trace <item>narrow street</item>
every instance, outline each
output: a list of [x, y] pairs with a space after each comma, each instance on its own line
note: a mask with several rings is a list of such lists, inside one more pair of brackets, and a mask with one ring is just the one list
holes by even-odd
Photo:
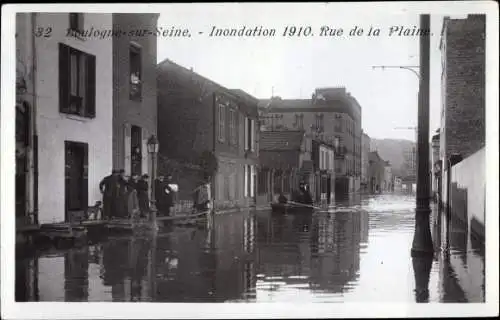
[[[160, 233], [156, 239], [127, 236], [112, 238], [71, 249], [32, 253], [17, 261], [16, 298], [25, 301], [147, 301], [172, 302], [415, 302], [415, 277], [410, 250], [413, 237], [415, 198], [403, 195], [387, 195], [371, 197], [358, 197], [339, 205], [335, 212], [319, 212], [312, 214], [277, 215], [266, 211], [216, 215], [213, 228], [175, 227]], [[436, 254], [430, 273], [428, 301], [433, 302], [484, 302], [484, 245], [478, 245], [463, 229], [452, 222], [448, 224], [450, 255]], [[433, 226], [437, 216], [434, 211]]]

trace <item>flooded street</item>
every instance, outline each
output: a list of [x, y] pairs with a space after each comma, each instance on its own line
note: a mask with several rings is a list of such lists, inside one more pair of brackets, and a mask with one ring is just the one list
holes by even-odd
[[[39, 252], [18, 259], [16, 277], [16, 297], [18, 301], [144, 301], [171, 302], [415, 302], [415, 279], [426, 278], [419, 271], [415, 274], [410, 251], [413, 237], [415, 198], [401, 195], [380, 195], [375, 197], [353, 199], [333, 212], [320, 212], [313, 214], [276, 215], [268, 211], [249, 213], [224, 214], [215, 217], [214, 228], [173, 227], [160, 233], [157, 238], [118, 236], [77, 248], [48, 252]], [[451, 222], [432, 229], [437, 247], [449, 245], [451, 255], [436, 254], [430, 272], [428, 302], [484, 302], [484, 246], [468, 236], [466, 227]], [[435, 229], [448, 230], [449, 237], [438, 237]], [[432, 224], [437, 226], [438, 216], [435, 212]]]

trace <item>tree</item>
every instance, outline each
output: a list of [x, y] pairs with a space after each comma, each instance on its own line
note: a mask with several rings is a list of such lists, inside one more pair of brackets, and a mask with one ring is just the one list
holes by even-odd
[[217, 173], [218, 169], [218, 162], [216, 157], [212, 151], [204, 150], [200, 155], [198, 159], [197, 164], [200, 166], [203, 176], [204, 179], [209, 179], [215, 175]]

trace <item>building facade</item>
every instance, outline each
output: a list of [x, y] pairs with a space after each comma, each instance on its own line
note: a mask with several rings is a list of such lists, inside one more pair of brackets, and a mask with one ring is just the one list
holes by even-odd
[[486, 142], [485, 125], [485, 98], [486, 76], [485, 62], [486, 15], [482, 14], [473, 14], [461, 19], [454, 19], [444, 17], [440, 47], [442, 55], [442, 74], [441, 78], [442, 94], [441, 123], [439, 137], [439, 152], [441, 179], [440, 203], [450, 210], [455, 218], [457, 218], [471, 231], [484, 239], [485, 207], [486, 194], [485, 189], [486, 180], [485, 163], [485, 146]]
[[364, 132], [362, 132], [361, 143], [361, 190], [366, 192], [367, 190], [368, 192], [369, 182], [368, 174], [369, 160], [369, 155], [370, 151], [371, 141], [370, 137]]
[[[245, 208], [255, 204], [258, 156], [258, 129], [257, 122], [258, 116], [256, 99], [240, 90], [230, 90], [204, 77], [167, 59], [158, 64], [158, 137], [160, 145], [160, 162], [172, 159], [184, 164], [197, 164], [202, 154], [208, 152], [216, 158], [218, 170], [212, 180], [212, 188], [215, 208], [222, 210], [226, 209]], [[199, 172], [188, 173], [182, 168], [174, 177], [178, 182], [181, 196], [191, 200], [191, 192], [201, 178]]]
[[[311, 159], [312, 145], [311, 137], [306, 135], [305, 131], [301, 130], [274, 130], [260, 132], [259, 151], [259, 173], [257, 195], [258, 205], [264, 205], [273, 202], [277, 202], [278, 197], [281, 193], [291, 200], [292, 192], [297, 189], [300, 181], [305, 181], [310, 186], [314, 186], [312, 162]], [[313, 194], [316, 190], [311, 190]]]
[[276, 96], [269, 100], [260, 100], [262, 130], [286, 128], [296, 130], [303, 130], [314, 137], [337, 147], [335, 161], [336, 184], [335, 189], [338, 195], [359, 191], [361, 176], [361, 108], [358, 102], [343, 88], [320, 88], [315, 90], [311, 99], [282, 99]]
[[15, 151], [16, 161], [15, 186], [16, 202], [16, 225], [23, 225], [36, 223], [38, 210], [36, 197], [37, 195], [36, 181], [37, 177], [36, 170], [38, 167], [36, 153], [36, 140], [34, 102], [35, 93], [34, 78], [34, 66], [36, 61], [34, 56], [35, 46], [35, 38], [33, 33], [35, 20], [35, 13], [18, 13], [16, 17], [16, 94], [15, 137], [16, 147]]
[[315, 200], [317, 203], [331, 205], [335, 197], [335, 147], [326, 143], [321, 140], [312, 140], [312, 158], [315, 175], [315, 188], [317, 191]]
[[385, 180], [385, 162], [379, 155], [377, 151], [369, 152], [369, 165], [368, 169], [369, 187], [369, 193], [380, 193], [383, 191], [383, 187]]
[[24, 77], [29, 79], [29, 93], [33, 98], [24, 104], [29, 111], [28, 131], [30, 150], [28, 159], [25, 163], [27, 170], [25, 191], [25, 213], [35, 212], [33, 222], [43, 223], [69, 221], [72, 212], [80, 212], [101, 198], [98, 185], [102, 177], [110, 173], [112, 166], [112, 42], [106, 39], [80, 36], [81, 30], [90, 28], [108, 30], [112, 28], [112, 14], [72, 13], [32, 13], [18, 15], [18, 35], [24, 39], [17, 43], [19, 50], [24, 51], [18, 57], [21, 61]]
[[394, 189], [393, 176], [392, 171], [392, 167], [389, 161], [385, 161], [384, 168], [384, 182], [382, 188], [385, 192], [392, 192]]
[[155, 30], [159, 14], [114, 13], [112, 16], [113, 24], [126, 32], [126, 35], [112, 38], [113, 48], [113, 166], [118, 169], [124, 169], [127, 175], [148, 173], [151, 177], [151, 160], [147, 150], [147, 141], [151, 135], [156, 134], [157, 120], [157, 87], [156, 80], [157, 38], [152, 35], [135, 34], [133, 30]]

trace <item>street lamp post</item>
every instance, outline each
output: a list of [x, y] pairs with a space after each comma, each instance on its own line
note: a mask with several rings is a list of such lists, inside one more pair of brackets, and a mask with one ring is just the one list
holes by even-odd
[[[416, 217], [415, 232], [411, 250], [412, 257], [419, 256], [432, 256], [434, 252], [430, 227], [430, 179], [428, 174], [429, 170], [429, 113], [430, 67], [430, 36], [424, 33], [420, 35], [420, 66], [372, 66], [372, 69], [389, 69], [394, 68], [407, 70], [416, 75], [419, 80], [418, 105], [418, 122], [417, 145], [417, 176]], [[420, 28], [423, 30], [430, 30], [430, 17], [428, 14], [420, 15]], [[414, 69], [419, 68], [419, 73]]]
[[[421, 256], [433, 256], [434, 251], [430, 227], [430, 179], [428, 174], [429, 170], [429, 121], [430, 59], [430, 35], [420, 35], [420, 72], [418, 114], [418, 130], [417, 153], [417, 196], [416, 219], [415, 230], [411, 252], [412, 257]], [[426, 30], [430, 30], [430, 15], [425, 14], [420, 16], [421, 29]]]
[[156, 172], [156, 167], [157, 155], [159, 147], [159, 143], [155, 135], [152, 135], [147, 142], [147, 146], [148, 152], [151, 156], [152, 162], [152, 166], [151, 189], [151, 209], [150, 207], [151, 215], [151, 221], [153, 230], [155, 231], [158, 229], [157, 220], [157, 211], [155, 195], [156, 194], [155, 190]]

